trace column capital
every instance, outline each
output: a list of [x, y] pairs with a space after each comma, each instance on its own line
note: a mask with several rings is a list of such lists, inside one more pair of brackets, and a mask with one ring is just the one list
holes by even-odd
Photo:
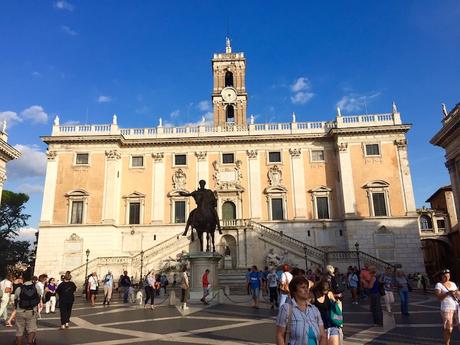
[[157, 153], [152, 153], [152, 156], [155, 162], [162, 162], [164, 157], [164, 153], [162, 152], [155, 152]]
[[0, 172], [0, 185], [3, 185], [6, 181], [7, 180], [7, 176], [5, 172]]
[[445, 165], [448, 170], [450, 174], [451, 173], [455, 171], [455, 161], [454, 159], [450, 159], [445, 162]]
[[108, 160], [116, 160], [121, 159], [121, 153], [117, 150], [107, 150], [106, 149], [105, 154]]
[[257, 158], [258, 152], [257, 150], [247, 150], [246, 152], [248, 156], [248, 158], [253, 159]]
[[203, 151], [197, 151], [196, 153], [195, 151], [195, 156], [196, 156], [198, 160], [205, 160], [207, 156], [207, 152]]
[[296, 158], [300, 157], [301, 153], [301, 149], [299, 148], [291, 148], [290, 147], [289, 152], [292, 157], [298, 157]]
[[348, 143], [344, 142], [339, 142], [341, 143], [337, 143], [337, 150], [340, 152], [347, 152], [348, 150]]
[[394, 143], [397, 147], [398, 150], [406, 149], [407, 145], [407, 140], [405, 139], [398, 139], [394, 141]]
[[48, 150], [46, 152], [47, 159], [50, 161], [54, 161], [57, 156], [57, 152], [56, 151], [52, 151]]

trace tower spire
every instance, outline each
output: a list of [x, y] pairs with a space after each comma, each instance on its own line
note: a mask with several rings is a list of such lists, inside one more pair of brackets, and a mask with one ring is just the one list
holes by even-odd
[[228, 37], [226, 37], [226, 53], [230, 53], [232, 52], [230, 38]]

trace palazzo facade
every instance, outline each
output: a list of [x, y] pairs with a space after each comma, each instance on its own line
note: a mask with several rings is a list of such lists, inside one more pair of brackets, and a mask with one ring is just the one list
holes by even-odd
[[216, 235], [218, 251], [223, 252], [229, 246], [234, 268], [243, 268], [253, 264], [262, 265], [269, 249], [290, 254], [294, 264], [305, 265], [301, 253], [290, 247], [305, 247], [306, 266], [320, 265], [319, 255], [335, 251], [354, 251], [357, 243], [361, 252], [390, 263], [401, 264], [407, 272], [424, 270], [407, 148], [406, 134], [411, 126], [403, 123], [395, 104], [391, 113], [343, 116], [338, 108], [336, 116], [329, 121], [297, 122], [294, 116], [285, 123], [256, 123], [251, 115], [247, 119], [246, 60], [243, 53], [233, 53], [228, 39], [225, 53], [213, 54], [212, 66], [214, 84], [211, 96], [214, 112], [214, 123], [182, 127], [166, 127], [161, 124], [153, 128], [122, 128], [115, 115], [109, 125], [61, 125], [56, 117], [51, 135], [42, 137], [48, 145], [48, 159], [37, 251], [36, 271], [55, 275], [68, 269], [80, 274], [89, 259], [89, 269], [130, 268], [134, 276], [140, 275], [139, 268], [161, 267], [163, 261], [173, 259], [178, 251], [195, 249], [181, 236], [188, 213], [195, 207], [194, 200], [180, 196], [179, 191], [195, 191], [201, 178], [208, 182], [206, 187], [216, 191], [218, 202], [217, 211], [223, 223], [223, 235]]

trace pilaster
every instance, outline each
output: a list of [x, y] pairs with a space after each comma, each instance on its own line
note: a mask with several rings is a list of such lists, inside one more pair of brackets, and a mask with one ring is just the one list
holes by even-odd
[[292, 187], [294, 203], [294, 219], [306, 219], [306, 206], [307, 202], [306, 199], [306, 195], [304, 164], [303, 156], [300, 148], [290, 148], [289, 151], [291, 159], [292, 183]]
[[116, 150], [108, 150], [104, 152], [106, 156], [105, 169], [105, 182], [103, 199], [103, 203], [102, 224], [113, 224], [119, 222], [119, 209], [121, 181], [120, 173], [121, 169], [121, 153]]
[[251, 219], [262, 219], [261, 209], [262, 203], [261, 197], [260, 164], [260, 159], [257, 150], [247, 150], [248, 162], [249, 185], [249, 189], [250, 207], [249, 214]]
[[165, 191], [165, 172], [164, 153], [162, 152], [152, 153], [153, 161], [153, 188], [152, 195], [153, 199], [152, 206], [152, 223], [164, 223], [164, 201], [166, 196]]
[[48, 150], [46, 153], [47, 157], [47, 165], [45, 181], [43, 197], [43, 201], [40, 222], [42, 224], [52, 224], [53, 220], [53, 214], [55, 202], [56, 183], [57, 179], [58, 163], [58, 156], [56, 151], [52, 151]]
[[199, 180], [203, 180], [208, 181], [209, 179], [209, 169], [207, 157], [207, 152], [203, 151], [196, 151], [195, 154], [197, 160], [196, 163], [196, 172], [197, 170], [196, 179], [197, 177], [196, 185], [198, 185]]
[[416, 215], [416, 208], [412, 182], [407, 150], [407, 139], [399, 139], [394, 141], [397, 151], [398, 163], [402, 188], [402, 195], [406, 212], [406, 215]]
[[354, 185], [351, 159], [347, 142], [337, 142], [338, 159], [338, 163], [340, 174], [341, 197], [343, 206], [344, 214], [345, 218], [351, 217], [352, 218], [356, 216], [356, 201]]

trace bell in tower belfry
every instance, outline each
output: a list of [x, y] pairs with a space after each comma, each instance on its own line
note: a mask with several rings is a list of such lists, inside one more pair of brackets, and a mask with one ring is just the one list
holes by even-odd
[[214, 116], [214, 126], [239, 125], [246, 125], [247, 95], [245, 85], [245, 81], [246, 61], [243, 53], [232, 53], [232, 50], [230, 38], [227, 37], [225, 53], [220, 53], [214, 54], [212, 61], [213, 75], [214, 83], [212, 97]]

